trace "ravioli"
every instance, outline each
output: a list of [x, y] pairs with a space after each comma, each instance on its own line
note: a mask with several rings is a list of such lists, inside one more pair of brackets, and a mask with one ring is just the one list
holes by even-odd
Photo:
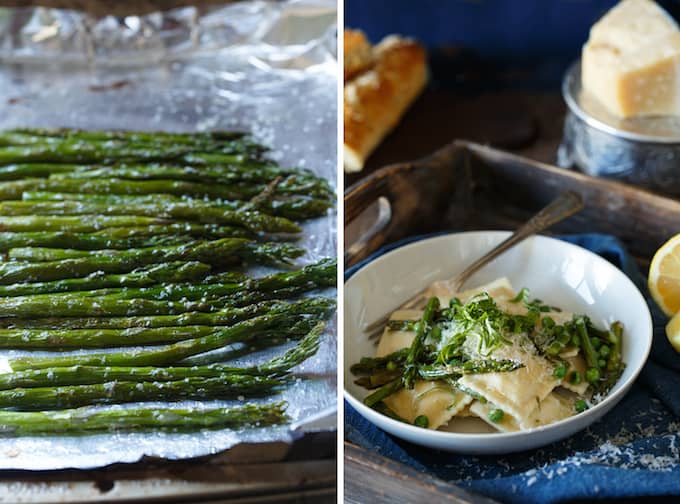
[[574, 412], [573, 401], [554, 392], [547, 396], [541, 401], [530, 415], [520, 418], [509, 414], [505, 411], [501, 421], [497, 422], [493, 422], [489, 417], [490, 413], [500, 406], [488, 402], [484, 403], [475, 400], [470, 406], [470, 411], [491, 426], [500, 431], [505, 432], [512, 432], [530, 429], [550, 424], [568, 417], [572, 416]]
[[548, 395], [560, 382], [553, 377], [553, 366], [544, 358], [518, 345], [501, 345], [492, 355], [496, 359], [508, 359], [522, 363], [525, 366], [510, 372], [500, 372], [469, 374], [460, 378], [459, 384], [475, 392], [520, 420], [527, 417], [536, 409], [539, 402], [545, 399]]
[[[429, 427], [435, 429], [447, 422], [472, 401], [471, 397], [452, 388], [444, 382], [417, 380], [413, 389], [402, 389], [384, 400], [385, 404], [400, 417], [412, 423], [419, 415], [425, 415], [428, 419]], [[415, 336], [415, 331], [391, 331], [385, 329], [378, 346], [376, 356], [381, 357], [410, 346]], [[390, 316], [390, 320], [418, 320], [422, 315], [422, 310], [401, 310], [395, 312]]]
[[502, 277], [484, 285], [457, 293], [452, 293], [450, 289], [445, 282], [437, 282], [428, 288], [425, 293], [425, 297], [437, 297], [442, 305], [448, 305], [451, 299], [458, 298], [464, 303], [468, 301], [475, 296], [485, 292], [495, 299], [506, 299], [510, 300], [516, 296], [514, 292], [511, 284], [506, 277]]
[[[495, 430], [509, 432], [535, 428], [567, 418], [575, 413], [574, 399], [585, 394], [591, 385], [584, 379], [588, 369], [579, 347], [560, 341], [566, 330], [573, 331], [573, 314], [548, 307], [539, 301], [515, 301], [516, 294], [507, 278], [500, 278], [488, 284], [453, 294], [445, 282], [435, 284], [428, 289], [425, 296], [438, 298], [441, 306], [431, 323], [434, 328], [424, 343], [429, 356], [421, 365], [439, 379], [442, 372], [451, 373], [448, 379], [415, 380], [412, 390], [403, 388], [383, 399], [384, 404], [406, 422], [413, 423], [420, 416], [427, 416], [429, 429], [437, 429], [450, 423], [453, 418], [478, 417]], [[382, 357], [412, 346], [416, 331], [390, 330], [385, 328], [377, 348], [376, 357]], [[390, 320], [420, 321], [424, 310], [398, 310], [391, 315]], [[555, 378], [555, 370], [561, 361], [568, 365], [565, 378]], [[495, 410], [502, 410], [502, 418], [496, 423], [488, 415]], [[572, 383], [570, 377], [575, 370], [583, 379], [578, 383]], [[452, 298], [457, 298], [462, 305], [449, 305]], [[540, 313], [537, 319], [525, 318], [530, 312], [535, 314]], [[552, 353], [553, 344], [560, 344], [556, 353]]]
[[444, 382], [440, 381], [432, 381], [416, 380], [413, 389], [402, 389], [384, 400], [385, 404], [398, 415], [410, 423], [414, 422], [417, 417], [423, 415], [428, 418], [429, 428], [436, 429], [447, 422], [472, 401], [472, 397], [462, 392], [457, 391]]
[[[391, 331], [385, 328], [379, 343], [376, 353], [376, 357], [383, 357], [403, 348], [410, 346], [415, 336], [415, 332], [411, 331]], [[390, 320], [419, 320], [422, 315], [422, 310], [397, 310], [390, 316]]]

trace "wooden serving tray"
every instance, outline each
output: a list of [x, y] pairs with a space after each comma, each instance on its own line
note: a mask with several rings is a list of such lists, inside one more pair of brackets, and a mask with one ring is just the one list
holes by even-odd
[[[446, 230], [457, 231], [493, 229], [499, 230], [514, 229], [564, 190], [574, 190], [584, 197], [585, 209], [550, 229], [550, 233], [607, 233], [620, 238], [646, 274], [652, 255], [667, 239], [680, 231], [680, 202], [620, 183], [565, 170], [471, 142], [455, 141], [423, 160], [391, 165], [377, 171], [350, 187], [345, 194], [345, 267], [350, 267], [385, 245], [406, 237]], [[381, 502], [411, 501], [415, 495], [418, 501], [469, 503], [490, 501], [354, 444], [344, 442], [345, 497], [348, 502]]]
[[471, 494], [461, 488], [418, 471], [410, 467], [382, 456], [351, 443], [345, 442], [344, 451], [344, 498], [346, 503], [359, 504], [383, 504], [419, 502], [427, 502], [447, 504], [492, 504], [498, 502], [482, 496]]
[[[611, 234], [620, 238], [645, 272], [654, 253], [670, 236], [680, 232], [680, 202], [631, 186], [562, 169], [471, 142], [455, 141], [425, 159], [388, 166], [377, 171], [353, 185], [345, 192], [345, 249], [352, 252], [345, 255], [345, 266], [349, 267], [383, 246], [405, 237], [445, 230], [457, 231], [490, 229], [503, 230], [515, 228], [565, 190], [573, 190], [583, 195], [585, 207], [581, 212], [550, 229], [550, 234], [595, 232]], [[382, 221], [376, 224], [377, 202], [382, 197]]]

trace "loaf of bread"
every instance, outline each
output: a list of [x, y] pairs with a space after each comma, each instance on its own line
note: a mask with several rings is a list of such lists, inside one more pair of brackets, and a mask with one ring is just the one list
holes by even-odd
[[388, 36], [373, 49], [373, 66], [344, 84], [344, 166], [346, 172], [360, 171], [369, 155], [382, 140], [397, 124], [408, 107], [420, 93], [427, 82], [428, 76], [426, 61], [426, 53], [423, 47], [415, 41], [395, 36]]

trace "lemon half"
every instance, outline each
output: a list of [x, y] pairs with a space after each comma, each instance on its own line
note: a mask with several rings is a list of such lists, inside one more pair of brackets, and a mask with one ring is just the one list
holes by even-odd
[[666, 326], [666, 334], [669, 341], [673, 347], [677, 352], [680, 352], [680, 313], [673, 316]]
[[673, 237], [664, 244], [655, 254], [651, 263], [648, 278], [648, 284], [651, 295], [660, 308], [669, 316], [673, 316], [680, 311], [680, 234]]

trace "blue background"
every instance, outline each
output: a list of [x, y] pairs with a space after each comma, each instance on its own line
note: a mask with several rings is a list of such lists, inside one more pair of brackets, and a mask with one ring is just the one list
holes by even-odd
[[[394, 33], [411, 36], [422, 42], [430, 49], [457, 46], [473, 49], [481, 59], [494, 63], [497, 68], [507, 66], [527, 68], [536, 73], [536, 80], [551, 86], [557, 86], [566, 67], [579, 56], [582, 45], [587, 39], [590, 26], [617, 2], [613, 0], [596, 1], [592, 0], [408, 0], [345, 0], [345, 26], [362, 29], [373, 43], [386, 35]], [[676, 18], [680, 19], [680, 1], [666, 1], [658, 2]]]

